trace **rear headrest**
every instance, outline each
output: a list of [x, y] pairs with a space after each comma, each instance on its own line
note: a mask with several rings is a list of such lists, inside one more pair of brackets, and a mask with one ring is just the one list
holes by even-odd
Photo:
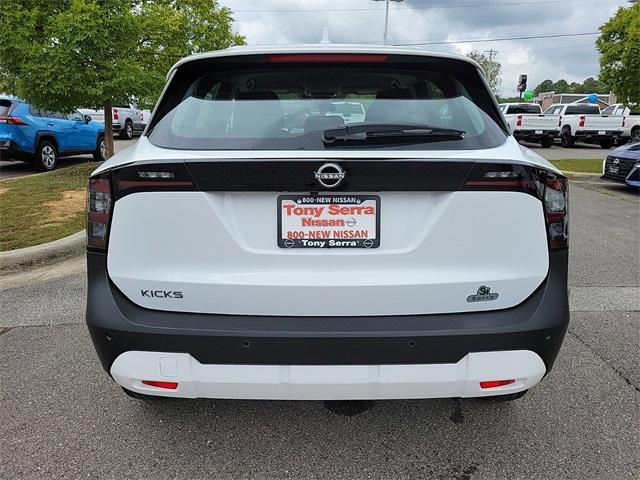
[[242, 92], [237, 95], [236, 99], [239, 100], [280, 100], [276, 93], [272, 91], [265, 90], [263, 91], [252, 91]]
[[413, 97], [410, 90], [407, 88], [391, 88], [378, 91], [376, 95], [376, 99], [412, 99]]

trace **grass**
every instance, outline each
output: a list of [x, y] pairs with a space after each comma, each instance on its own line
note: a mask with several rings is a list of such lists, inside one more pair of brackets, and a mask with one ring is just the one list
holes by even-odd
[[62, 238], [82, 230], [85, 226], [85, 191], [89, 174], [97, 167], [98, 163], [88, 162], [70, 166], [48, 173], [1, 181], [0, 186], [0, 252], [41, 244]]
[[602, 159], [564, 159], [562, 160], [551, 160], [549, 161], [562, 171], [584, 173], [595, 173], [597, 174], [602, 173]]

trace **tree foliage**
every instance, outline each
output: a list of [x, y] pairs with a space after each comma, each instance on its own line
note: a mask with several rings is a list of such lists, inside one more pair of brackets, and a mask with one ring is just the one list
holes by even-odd
[[534, 91], [537, 95], [544, 92], [569, 93], [579, 94], [606, 93], [610, 92], [610, 87], [604, 82], [599, 79], [589, 77], [581, 83], [575, 82], [568, 83], [565, 79], [561, 79], [556, 82], [554, 82], [548, 78], [535, 87]]
[[501, 83], [502, 65], [494, 59], [492, 61], [487, 54], [474, 50], [467, 54], [467, 56], [478, 63], [484, 71], [488, 82], [493, 92], [497, 95]]
[[624, 8], [619, 8], [616, 14], [600, 27], [601, 35], [595, 43], [601, 55], [600, 60], [601, 78], [612, 86], [613, 90], [621, 100], [627, 103], [640, 104], [640, 3], [634, 2], [631, 6]]
[[145, 107], [155, 102], [163, 87], [167, 70], [179, 59], [190, 54], [219, 49], [244, 42], [243, 37], [232, 32], [232, 19], [230, 10], [219, 6], [215, 0], [0, 0], [0, 82], [15, 89], [14, 93], [41, 108], [68, 112], [79, 107], [105, 107], [105, 118], [110, 118], [110, 105], [137, 99], [140, 106]]

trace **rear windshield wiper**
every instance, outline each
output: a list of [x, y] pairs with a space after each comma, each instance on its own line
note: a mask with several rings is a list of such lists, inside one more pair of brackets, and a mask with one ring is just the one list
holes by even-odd
[[369, 141], [382, 143], [397, 140], [402, 141], [413, 140], [417, 142], [457, 140], [462, 140], [466, 132], [461, 130], [435, 127], [427, 125], [378, 124], [362, 124], [358, 125], [349, 125], [342, 127], [325, 130], [322, 137], [323, 143], [328, 146], [350, 141], [363, 142]]

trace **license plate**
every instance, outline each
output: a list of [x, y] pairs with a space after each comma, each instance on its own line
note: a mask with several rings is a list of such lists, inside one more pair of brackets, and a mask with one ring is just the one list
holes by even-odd
[[605, 135], [606, 133], [606, 131], [598, 131], [598, 135]]
[[373, 195], [346, 195], [282, 195], [278, 197], [278, 236], [277, 240], [279, 248], [377, 248], [380, 244], [380, 197]]
[[617, 166], [609, 166], [608, 169], [609, 173], [616, 174], [620, 173], [619, 172], [619, 167]]
[[539, 135], [543, 134], [543, 131], [541, 130], [535, 130], [535, 134]]

